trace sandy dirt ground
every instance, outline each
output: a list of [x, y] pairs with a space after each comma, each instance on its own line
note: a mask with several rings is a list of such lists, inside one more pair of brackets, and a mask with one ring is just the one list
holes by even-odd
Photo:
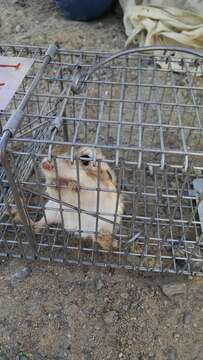
[[[203, 283], [201, 279], [193, 278], [181, 278], [164, 275], [141, 274], [88, 268], [66, 267], [44, 263], [33, 263], [30, 270], [21, 282], [13, 275], [25, 265], [22, 261], [0, 259], [0, 360], [107, 360], [203, 360]], [[124, 47], [125, 36], [120, 12], [116, 10], [103, 19], [89, 23], [82, 23], [67, 21], [54, 9], [51, 0], [0, 0], [0, 43], [14, 44], [46, 45], [55, 41], [67, 48], [75, 48], [112, 50]]]

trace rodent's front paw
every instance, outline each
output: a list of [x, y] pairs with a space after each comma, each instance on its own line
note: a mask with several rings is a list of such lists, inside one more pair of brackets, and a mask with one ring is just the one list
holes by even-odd
[[78, 190], [78, 186], [76, 181], [74, 181], [70, 180], [68, 183], [68, 190], [70, 191], [77, 192]]
[[39, 223], [40, 222], [35, 222], [31, 220], [30, 221], [30, 222], [32, 229], [35, 234], [39, 234], [40, 232], [41, 227]]
[[46, 159], [44, 159], [41, 163], [41, 168], [46, 171], [52, 171], [54, 168], [54, 164], [50, 161]]

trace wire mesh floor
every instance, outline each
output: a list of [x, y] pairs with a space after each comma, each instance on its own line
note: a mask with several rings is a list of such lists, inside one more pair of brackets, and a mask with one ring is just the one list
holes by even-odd
[[[44, 69], [35, 88], [25, 106], [23, 119], [13, 137], [8, 140], [7, 152], [12, 171], [12, 177], [28, 218], [35, 223], [45, 215], [45, 224], [39, 233], [34, 234], [35, 249], [34, 254], [26, 228], [18, 215], [18, 210], [12, 186], [2, 164], [0, 178], [1, 195], [0, 204], [0, 255], [40, 259], [75, 264], [82, 264], [115, 267], [145, 271], [166, 272], [181, 274], [203, 274], [202, 232], [199, 209], [201, 202], [201, 193], [194, 192], [193, 185], [194, 179], [202, 179], [203, 157], [202, 123], [203, 107], [202, 103], [203, 85], [201, 59], [180, 53], [178, 60], [169, 52], [150, 53], [146, 51], [124, 54], [107, 61], [110, 54], [96, 52], [59, 50]], [[78, 190], [77, 205], [63, 197], [63, 189], [60, 189], [56, 199], [51, 199], [46, 190], [47, 185], [40, 169], [40, 164], [45, 157], [49, 157], [56, 144], [67, 145], [66, 160], [70, 167], [75, 163]], [[1, 125], [4, 127], [12, 114], [18, 107], [41, 67], [46, 53], [46, 48], [0, 45], [0, 55], [30, 57], [34, 59], [34, 64], [6, 110], [0, 112]], [[98, 225], [101, 219], [111, 223], [111, 238], [116, 241], [116, 246], [106, 249], [98, 245], [91, 236], [83, 236], [84, 229], [79, 220], [82, 212], [96, 219], [93, 234], [98, 237]], [[92, 155], [89, 160], [97, 170], [95, 183], [87, 178], [82, 182], [81, 158], [76, 157], [81, 148], [88, 148]], [[58, 202], [58, 211], [62, 220], [55, 224], [46, 222], [46, 204], [49, 199]], [[102, 163], [116, 175], [116, 187], [110, 185], [102, 186], [102, 180], [98, 179]], [[68, 228], [64, 224], [65, 212], [78, 214], [78, 227], [72, 223]], [[115, 192], [115, 209], [108, 212], [99, 202], [104, 193], [109, 202], [107, 208], [111, 209], [111, 195]], [[95, 208], [91, 209], [79, 200], [85, 192], [89, 194], [87, 199], [96, 196]], [[98, 160], [95, 149], [102, 151], [102, 158]], [[124, 211], [118, 212], [119, 200], [124, 206]], [[57, 172], [60, 156], [54, 157]]]

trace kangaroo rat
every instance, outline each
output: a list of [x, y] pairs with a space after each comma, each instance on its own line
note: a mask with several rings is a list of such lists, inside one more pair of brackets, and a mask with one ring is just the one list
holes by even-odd
[[[99, 216], [111, 221], [111, 223], [102, 219], [98, 219], [98, 230], [97, 241], [103, 249], [109, 249], [112, 244], [112, 234], [114, 217], [116, 210], [117, 203], [116, 184], [115, 174], [107, 163], [100, 161], [100, 166], [97, 162], [93, 163], [93, 150], [86, 147], [82, 147], [77, 150], [76, 157], [78, 161], [71, 162], [71, 160], [57, 158], [57, 156], [67, 156], [69, 147], [62, 145], [56, 145], [53, 149], [52, 155], [56, 157], [55, 162], [50, 161], [46, 158], [42, 160], [40, 167], [42, 172], [46, 179], [47, 189], [48, 195], [54, 199], [60, 200], [78, 208], [78, 197], [80, 201], [80, 209], [96, 214], [98, 209]], [[47, 224], [62, 223], [62, 217], [59, 210], [60, 204], [50, 199], [45, 206], [45, 215], [39, 222], [32, 222], [33, 231], [38, 233], [42, 227]], [[63, 216], [63, 220], [64, 228], [71, 231], [75, 231], [79, 230], [79, 220], [78, 211], [70, 208], [62, 204]], [[96, 232], [96, 217], [80, 212], [81, 236], [84, 238], [90, 237], [96, 242], [96, 236], [87, 232]], [[120, 195], [118, 203], [117, 215], [123, 215], [123, 199]], [[96, 150], [96, 160], [103, 160], [105, 159], [100, 150]], [[99, 175], [99, 207], [97, 210], [98, 182]], [[116, 222], [120, 223], [120, 216], [117, 216]], [[79, 175], [79, 183], [80, 189], [78, 186], [78, 173]], [[93, 190], [86, 190], [82, 188], [90, 188]]]

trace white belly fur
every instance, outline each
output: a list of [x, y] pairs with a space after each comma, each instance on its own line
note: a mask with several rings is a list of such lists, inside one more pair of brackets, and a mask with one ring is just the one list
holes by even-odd
[[[112, 232], [113, 228], [113, 224], [99, 219], [98, 222], [98, 230], [96, 227], [96, 217], [80, 212], [81, 232], [82, 230], [81, 236], [86, 238], [89, 234], [90, 236], [89, 232], [96, 232], [96, 229], [99, 232]], [[113, 222], [116, 209], [117, 194], [115, 193], [100, 192], [99, 199], [99, 216], [103, 217]], [[63, 215], [64, 229], [71, 231], [79, 231], [79, 212], [63, 205], [62, 204]], [[97, 192], [95, 191], [87, 192], [89, 191], [80, 192], [80, 208], [89, 212], [96, 214], [97, 210]], [[62, 218], [61, 214], [59, 210], [60, 207], [58, 203], [50, 200], [45, 207], [45, 212], [46, 216], [53, 217], [53, 223], [62, 223]], [[61, 197], [63, 201], [78, 208], [78, 194], [70, 191], [61, 191]], [[123, 203], [119, 202], [118, 211], [117, 210], [118, 215], [122, 213], [122, 204]], [[120, 217], [118, 216], [115, 222], [120, 223]], [[58, 198], [55, 192], [55, 197], [52, 192], [51, 197]]]

